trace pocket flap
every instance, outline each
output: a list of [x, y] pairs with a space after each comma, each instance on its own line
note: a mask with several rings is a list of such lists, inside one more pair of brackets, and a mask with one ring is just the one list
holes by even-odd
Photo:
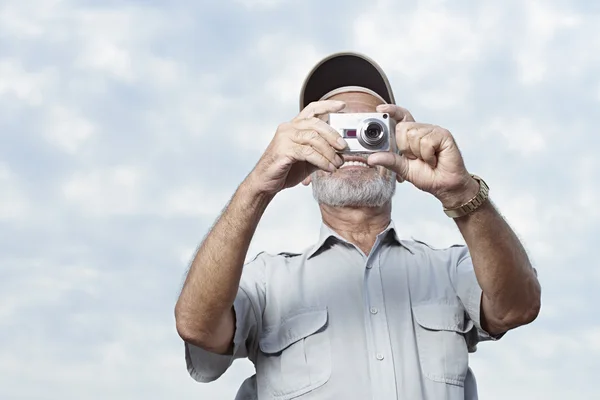
[[301, 311], [282, 321], [279, 325], [263, 330], [259, 344], [261, 351], [267, 354], [271, 354], [280, 352], [292, 344], [301, 339], [311, 335], [318, 331], [326, 325], [328, 318], [328, 313], [326, 308], [321, 309], [313, 309]]
[[425, 329], [434, 330], [438, 330], [453, 331], [463, 333], [469, 332], [473, 327], [473, 323], [470, 319], [466, 319], [464, 310], [460, 305], [437, 304], [426, 304], [413, 306], [413, 313], [418, 324]]

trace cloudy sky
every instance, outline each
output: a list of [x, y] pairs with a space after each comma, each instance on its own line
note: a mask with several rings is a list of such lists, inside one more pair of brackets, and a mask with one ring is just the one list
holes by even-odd
[[[243, 0], [216, 2], [140, 0], [0, 0], [0, 399], [232, 399], [241, 381], [254, 372], [251, 363], [239, 360], [217, 383], [197, 384], [186, 373], [183, 346], [175, 330], [173, 309], [190, 257], [231, 194], [254, 165], [279, 124], [295, 116], [301, 80], [316, 61], [333, 51], [356, 50], [373, 57], [388, 73], [399, 103], [411, 110], [417, 120], [446, 127], [455, 135], [470, 171], [484, 177], [490, 186], [493, 200], [524, 241], [543, 285], [543, 309], [535, 323], [510, 333], [499, 342], [482, 344], [471, 358], [483, 399], [593, 399], [600, 391], [600, 318], [598, 313], [600, 270], [595, 253], [600, 237], [599, 185], [600, 5], [586, 0], [476, 1], [328, 1]], [[282, 192], [269, 207], [248, 253], [302, 250], [317, 239], [320, 218], [309, 188], [299, 187]], [[437, 200], [407, 184], [399, 185], [392, 214], [403, 236], [423, 240], [440, 247], [463, 241], [452, 221], [443, 214]]]

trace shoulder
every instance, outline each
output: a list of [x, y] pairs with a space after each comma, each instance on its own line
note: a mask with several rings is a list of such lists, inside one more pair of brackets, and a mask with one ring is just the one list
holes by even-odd
[[246, 261], [243, 267], [242, 276], [242, 281], [259, 281], [266, 282], [275, 272], [287, 269], [292, 265], [301, 262], [303, 253], [288, 252], [272, 253], [261, 251]]
[[456, 243], [449, 246], [436, 246], [428, 242], [412, 237], [410, 240], [401, 240], [402, 244], [406, 244], [414, 248], [418, 248], [422, 251], [432, 251], [436, 252], [453, 251], [459, 250], [463, 248], [467, 248], [465, 244]]
[[464, 244], [457, 243], [449, 246], [435, 246], [430, 243], [414, 238], [410, 240], [402, 240], [402, 244], [409, 248], [416, 254], [420, 254], [425, 256], [433, 261], [434, 260], [440, 262], [448, 262], [451, 264], [456, 264], [466, 257], [469, 257], [469, 252], [468, 247]]
[[303, 253], [287, 252], [272, 253], [264, 251], [261, 251], [253, 257], [248, 260], [244, 265], [244, 269], [254, 268], [261, 268], [263, 269], [271, 267], [276, 267], [279, 265], [284, 265], [302, 258]]
[[302, 255], [302, 253], [286, 252], [280, 252], [282, 253], [278, 253], [277, 256], [287, 258], [292, 258], [297, 257]]

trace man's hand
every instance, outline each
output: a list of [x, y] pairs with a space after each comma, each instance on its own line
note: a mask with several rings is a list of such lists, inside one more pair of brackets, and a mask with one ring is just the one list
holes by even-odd
[[441, 201], [444, 206], [448, 208], [457, 207], [467, 202], [477, 194], [479, 187], [478, 183], [472, 178], [465, 167], [462, 156], [452, 136], [449, 131], [438, 126], [414, 122], [414, 119], [407, 110], [397, 106], [388, 104], [377, 106], [377, 112], [386, 112], [397, 121], [396, 130], [396, 140], [399, 154], [388, 152], [374, 153], [368, 159], [369, 166], [380, 165], [395, 172], [400, 183], [405, 180], [411, 182], [415, 187], [432, 194]]
[[341, 136], [325, 122], [318, 118], [319, 116], [340, 111], [345, 107], [345, 102], [329, 100], [309, 104], [298, 116], [291, 121], [280, 125], [277, 130], [273, 139], [254, 169], [249, 176], [253, 186], [258, 192], [273, 195], [284, 189], [295, 186], [317, 169], [333, 172], [344, 163], [342, 158], [337, 154], [337, 150], [343, 150], [347, 145]]

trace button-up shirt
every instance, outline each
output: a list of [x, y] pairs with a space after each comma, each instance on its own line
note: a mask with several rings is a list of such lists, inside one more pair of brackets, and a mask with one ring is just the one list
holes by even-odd
[[256, 373], [243, 382], [235, 399], [371, 399], [375, 400], [418, 399], [477, 399], [476, 381], [468, 364], [468, 353], [475, 351], [478, 341], [494, 339], [482, 329], [480, 322], [481, 289], [475, 277], [472, 261], [466, 246], [459, 245], [436, 250], [421, 242], [399, 239], [392, 223], [377, 238], [372, 250], [368, 255], [323, 224], [318, 243], [301, 254], [282, 253], [277, 255], [262, 253], [244, 266], [238, 293], [233, 305], [236, 318], [232, 355], [214, 354], [190, 344], [185, 344], [188, 371], [196, 381], [209, 382], [220, 377], [236, 358], [249, 358], [255, 365]]

